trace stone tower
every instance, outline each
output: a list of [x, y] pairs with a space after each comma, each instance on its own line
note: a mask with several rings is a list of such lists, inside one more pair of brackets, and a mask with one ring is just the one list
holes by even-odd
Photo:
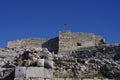
[[68, 30], [66, 31], [60, 31], [59, 34], [59, 50], [58, 48], [59, 52], [72, 51], [76, 49], [85, 47], [89, 47], [93, 46], [98, 45], [99, 41], [104, 38], [102, 38], [102, 37], [94, 35], [95, 34], [89, 33], [84, 33], [76, 32], [72, 32]]

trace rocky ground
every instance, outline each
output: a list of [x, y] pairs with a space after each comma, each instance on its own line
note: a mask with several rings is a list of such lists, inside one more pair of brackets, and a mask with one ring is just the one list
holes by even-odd
[[[107, 77], [105, 78], [119, 79], [120, 77], [120, 45], [108, 45], [104, 46], [98, 46], [86, 48], [79, 49], [65, 54], [59, 54], [61, 53], [55, 54], [53, 53], [55, 52], [49, 52], [47, 48], [33, 48], [29, 49], [15, 48], [10, 48], [0, 49], [0, 77], [4, 76], [5, 77], [13, 77], [14, 68], [17, 66], [27, 66], [25, 67], [34, 66], [44, 66], [47, 68], [53, 68], [53, 76], [56, 77], [79, 77], [92, 78], [96, 77], [101, 78]], [[3, 72], [4, 70], [5, 74], [3, 75], [2, 71]], [[6, 69], [9, 68], [9, 70]], [[55, 65], [52, 65], [53, 64]]]
[[66, 78], [67, 76], [71, 77], [75, 76], [76, 77], [99, 77], [116, 78], [120, 78], [120, 46], [118, 45], [111, 45], [107, 46], [99, 46], [86, 48], [75, 50], [77, 51], [73, 51], [69, 54], [71, 55], [62, 55], [56, 59], [55, 58], [55, 63], [56, 69], [55, 67], [55, 72], [59, 72], [63, 74], [67, 74], [66, 76], [64, 75]]

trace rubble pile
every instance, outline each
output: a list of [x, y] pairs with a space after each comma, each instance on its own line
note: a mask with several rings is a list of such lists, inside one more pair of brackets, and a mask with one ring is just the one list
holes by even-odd
[[[1, 49], [0, 52], [1, 50], [0, 61], [0, 80], [2, 79], [3, 80], [40, 80], [45, 78], [47, 79], [52, 78], [53, 70], [53, 60], [52, 56], [53, 56], [51, 52], [49, 52], [47, 48], [28, 48], [24, 49], [12, 48], [8, 48], [4, 49]], [[13, 53], [10, 53], [11, 52]], [[12, 55], [13, 54], [15, 55]], [[8, 56], [9, 55], [11, 56]]]
[[102, 78], [106, 77], [112, 79], [119, 79], [120, 77], [120, 45], [111, 45], [107, 46], [103, 45], [105, 46], [98, 46], [83, 48], [72, 51], [71, 52], [67, 52], [63, 54], [60, 53], [56, 54], [54, 52], [50, 52], [47, 48], [10, 48], [0, 49], [0, 79], [7, 80], [39, 80], [43, 79], [60, 78], [93, 78], [97, 77], [98, 78]]
[[[54, 73], [56, 77], [61, 77], [59, 76], [64, 77], [91, 77], [89, 78], [96, 77], [100, 77], [100, 78], [102, 77], [113, 78], [111, 79], [116, 78], [120, 78], [120, 46], [115, 46], [111, 45], [109, 46], [100, 46], [85, 48], [76, 50], [71, 52], [70, 55], [62, 55], [61, 57], [55, 58], [54, 63], [55, 61], [55, 73]], [[63, 74], [65, 75], [60, 75]]]

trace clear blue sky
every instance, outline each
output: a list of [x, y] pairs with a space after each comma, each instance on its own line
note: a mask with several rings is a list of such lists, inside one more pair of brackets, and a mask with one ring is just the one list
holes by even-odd
[[[25, 38], [35, 38], [40, 37], [47, 38], [54, 37], [58, 35], [58, 31], [63, 30], [68, 30], [68, 29], [74, 32], [90, 32], [103, 36], [106, 40], [107, 42], [112, 43], [120, 43], [120, 0], [0, 0], [0, 47], [5, 47], [8, 41], [20, 39]], [[63, 24], [66, 22], [68, 24], [65, 28]]]

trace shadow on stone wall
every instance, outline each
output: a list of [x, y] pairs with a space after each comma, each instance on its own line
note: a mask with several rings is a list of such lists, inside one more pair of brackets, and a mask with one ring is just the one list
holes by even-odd
[[58, 51], [58, 37], [54, 37], [56, 38], [53, 38], [49, 40], [42, 44], [42, 48], [46, 48], [51, 52], [55, 51], [53, 52], [57, 53]]

